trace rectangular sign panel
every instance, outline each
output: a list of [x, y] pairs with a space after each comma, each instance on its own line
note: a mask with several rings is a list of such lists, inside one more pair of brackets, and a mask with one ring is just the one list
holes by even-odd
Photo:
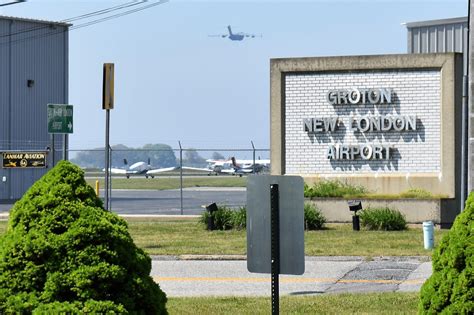
[[4, 168], [46, 168], [46, 159], [47, 155], [46, 152], [3, 152], [2, 155], [3, 159], [2, 166]]
[[104, 63], [103, 68], [103, 99], [102, 106], [105, 110], [114, 108], [114, 64], [112, 63]]
[[271, 212], [270, 185], [278, 183], [279, 191], [280, 260], [280, 274], [290, 274], [299, 275], [304, 273], [304, 186], [303, 179], [298, 176], [284, 176], [254, 175], [248, 177], [247, 190], [247, 267], [250, 272], [261, 273], [271, 273]]
[[47, 109], [48, 133], [53, 134], [73, 134], [73, 106], [64, 104], [48, 104]]

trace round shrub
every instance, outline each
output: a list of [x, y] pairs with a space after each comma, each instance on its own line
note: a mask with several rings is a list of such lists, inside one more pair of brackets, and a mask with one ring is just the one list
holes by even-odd
[[85, 182], [82, 170], [69, 162], [62, 161], [31, 187], [25, 194], [12, 208], [6, 234], [0, 239], [0, 313], [123, 313], [166, 314], [166, 296], [149, 275], [151, 268], [151, 259], [144, 251], [136, 247], [128, 232], [126, 222], [117, 216], [103, 209], [101, 200], [97, 198], [93, 189]]
[[466, 208], [462, 213], [458, 215], [449, 233], [444, 236], [434, 253], [432, 261], [433, 271], [432, 275], [422, 286], [420, 293], [419, 313], [424, 314], [474, 314], [474, 193], [471, 193], [466, 203]]
[[382, 208], [368, 208], [360, 212], [360, 220], [362, 226], [369, 230], [379, 230], [392, 231], [405, 230], [407, 227], [407, 223], [404, 215], [397, 210], [391, 209], [387, 207]]
[[306, 230], [319, 230], [323, 229], [325, 222], [326, 224], [326, 219], [320, 210], [320, 209], [311, 203], [305, 203], [304, 206], [304, 225]]

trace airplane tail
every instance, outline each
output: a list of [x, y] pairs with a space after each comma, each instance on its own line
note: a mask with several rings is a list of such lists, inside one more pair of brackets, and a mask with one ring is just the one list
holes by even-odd
[[229, 35], [232, 36], [233, 34], [231, 28], [231, 27], [229, 24], [228, 27], [227, 26], [229, 33]]
[[232, 164], [234, 168], [238, 168], [240, 166], [237, 165], [235, 157], [231, 157]]

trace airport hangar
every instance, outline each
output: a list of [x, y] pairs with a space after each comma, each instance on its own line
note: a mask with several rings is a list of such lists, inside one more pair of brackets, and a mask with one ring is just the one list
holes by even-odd
[[0, 53], [1, 57], [0, 62], [0, 121], [0, 148], [2, 159], [2, 168], [0, 168], [0, 202], [9, 202], [19, 199], [30, 186], [43, 175], [57, 161], [63, 158], [63, 145], [67, 143], [67, 136], [48, 134], [47, 117], [47, 103], [68, 104], [68, 29], [70, 24], [12, 17], [0, 16]]

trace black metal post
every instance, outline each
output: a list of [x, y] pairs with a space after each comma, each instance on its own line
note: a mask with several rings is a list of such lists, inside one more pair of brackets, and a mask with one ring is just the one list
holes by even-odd
[[353, 228], [354, 231], [360, 231], [360, 222], [359, 217], [355, 212], [352, 218]]
[[109, 162], [110, 162], [109, 156], [110, 152], [109, 147], [109, 142], [110, 114], [110, 110], [106, 108], [106, 120], [105, 141], [105, 181], [104, 179], [105, 184], [104, 191], [105, 195], [104, 197], [105, 205], [105, 209], [109, 211], [109, 187], [110, 179], [109, 181], [110, 175], [110, 166]]
[[279, 314], [279, 283], [280, 261], [280, 251], [279, 228], [279, 189], [278, 184], [273, 184], [270, 186], [271, 194], [271, 278], [272, 310], [272, 314]]

